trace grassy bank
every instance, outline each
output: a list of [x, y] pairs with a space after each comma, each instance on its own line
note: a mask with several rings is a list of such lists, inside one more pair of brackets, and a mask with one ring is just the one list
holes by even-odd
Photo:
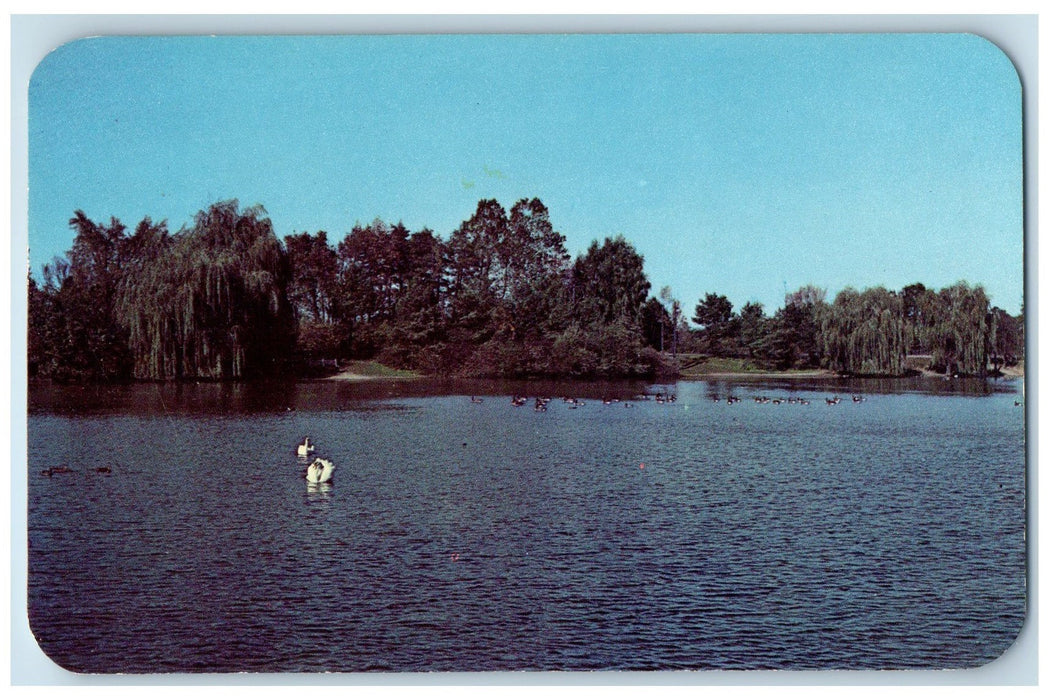
[[[736, 377], [750, 378], [833, 377], [838, 375], [830, 370], [822, 369], [790, 370], [773, 370], [764, 368], [745, 358], [722, 358], [699, 355], [680, 354], [676, 357], [680, 363], [679, 379], [694, 379]], [[426, 376], [418, 372], [396, 369], [374, 361], [352, 361], [343, 364], [338, 373], [327, 378], [342, 380], [396, 379], [411, 379]], [[906, 367], [925, 376], [942, 376], [929, 371], [926, 356], [912, 356], [907, 359]], [[1022, 361], [1016, 366], [1003, 368], [1002, 375], [1008, 377], [1024, 377], [1024, 365]]]
[[749, 377], [809, 377], [834, 376], [831, 372], [822, 369], [777, 371], [761, 367], [749, 359], [741, 358], [729, 358], [709, 357], [701, 355], [679, 355], [678, 359], [681, 363], [680, 378], [685, 379], [740, 376]]
[[373, 361], [350, 361], [343, 366], [338, 374], [333, 375], [328, 379], [349, 380], [390, 379], [409, 379], [421, 377], [422, 375], [413, 371], [395, 369]]

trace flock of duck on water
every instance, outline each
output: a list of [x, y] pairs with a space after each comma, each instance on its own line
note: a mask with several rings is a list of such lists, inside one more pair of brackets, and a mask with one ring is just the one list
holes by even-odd
[[[548, 406], [553, 399], [549, 396], [536, 396], [534, 400], [534, 412], [545, 412]], [[587, 404], [576, 397], [564, 396], [560, 400], [570, 409], [576, 409]], [[656, 393], [654, 399], [657, 404], [674, 403], [677, 399], [676, 394], [670, 394]], [[513, 407], [521, 407], [529, 402], [529, 398], [522, 395], [513, 395], [510, 400]], [[628, 408], [632, 407], [633, 403], [616, 398], [607, 398], [602, 400], [603, 405], [620, 404]], [[640, 394], [635, 397], [633, 401], [647, 401], [653, 398], [646, 394]], [[484, 403], [484, 398], [471, 396], [470, 401], [475, 404]]]
[[[756, 404], [784, 404], [810, 405], [810, 400], [798, 397], [776, 398], [761, 395], [752, 397]], [[634, 396], [633, 402], [654, 400], [656, 404], [665, 404], [677, 402], [677, 394], [657, 392], [653, 397], [645, 393]], [[534, 400], [534, 411], [539, 412], [545, 412], [552, 398], [548, 396], [537, 396]], [[586, 405], [585, 402], [573, 397], [564, 396], [561, 400], [570, 410]], [[617, 398], [607, 399], [602, 400], [603, 405], [619, 404], [628, 408], [633, 407], [634, 403]], [[530, 399], [526, 396], [514, 394], [511, 398], [511, 404], [516, 407], [524, 406]], [[743, 398], [729, 394], [724, 400], [729, 405], [741, 402]], [[838, 396], [825, 398], [826, 405], [837, 405], [842, 402], [842, 398]], [[470, 396], [470, 402], [476, 404], [484, 403], [484, 397]], [[859, 394], [851, 397], [854, 403], [862, 402], [867, 399]], [[716, 404], [722, 400], [721, 395], [715, 394], [708, 398]]]

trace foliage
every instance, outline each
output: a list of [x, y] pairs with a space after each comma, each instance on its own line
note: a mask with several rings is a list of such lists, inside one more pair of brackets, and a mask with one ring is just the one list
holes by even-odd
[[240, 210], [236, 201], [220, 202], [197, 214], [192, 226], [169, 235], [165, 224], [144, 219], [130, 235], [117, 219], [101, 225], [78, 210], [69, 223], [76, 234], [69, 254], [44, 266], [42, 286], [29, 277], [29, 373], [64, 381], [201, 378], [222, 379], [273, 375], [294, 359], [301, 372], [331, 371], [348, 360], [377, 359], [390, 366], [433, 374], [528, 377], [549, 376], [596, 377], [669, 375], [678, 371], [677, 353], [706, 352], [706, 362], [727, 361], [753, 370], [825, 368], [852, 374], [903, 374], [907, 353], [928, 352], [935, 370], [974, 375], [1020, 361], [1023, 354], [1024, 320], [991, 307], [983, 289], [962, 282], [938, 292], [913, 283], [898, 293], [884, 289], [844, 290], [828, 305], [825, 290], [809, 285], [785, 296], [784, 306], [769, 317], [760, 303], [746, 303], [737, 315], [727, 297], [709, 292], [696, 304], [692, 330], [669, 286], [652, 298], [642, 255], [621, 235], [597, 241], [572, 261], [544, 203], [534, 198], [518, 200], [508, 211], [494, 199], [479, 201], [475, 212], [444, 240], [428, 229], [412, 232], [400, 223], [357, 224], [335, 245], [326, 232], [289, 234], [281, 244], [261, 206]]
[[236, 200], [216, 203], [196, 216], [193, 229], [180, 231], [170, 242], [155, 237], [151, 254], [141, 256], [133, 267], [134, 273], [124, 277], [115, 307], [119, 320], [128, 330], [135, 361], [134, 376], [141, 379], [202, 378], [227, 379], [274, 373], [274, 365], [289, 354], [294, 337], [293, 315], [286, 293], [290, 277], [286, 256], [261, 206], [240, 211]]
[[994, 318], [989, 312], [989, 300], [981, 285], [973, 287], [963, 281], [943, 289], [936, 295], [930, 315], [918, 330], [925, 346], [931, 349], [933, 370], [948, 374], [971, 375], [985, 375], [990, 348], [994, 343]]
[[759, 356], [762, 350], [762, 342], [767, 335], [769, 322], [765, 315], [763, 305], [755, 302], [749, 302], [742, 307], [739, 316], [739, 343], [745, 354], [752, 358]]
[[824, 350], [829, 368], [844, 373], [866, 375], [901, 375], [905, 373], [905, 358], [913, 340], [913, 328], [905, 314], [904, 299], [880, 286], [860, 292], [848, 287], [838, 294], [832, 306], [823, 306], [820, 318]]
[[[69, 223], [75, 234], [73, 246], [67, 259], [57, 259], [44, 268], [45, 285], [43, 289], [31, 284], [29, 302], [30, 347], [29, 366], [39, 374], [63, 381], [118, 381], [130, 377], [132, 361], [126, 329], [122, 328], [114, 314], [114, 298], [123, 273], [122, 255], [134, 251], [126, 235], [126, 228], [115, 218], [107, 225], [93, 222], [79, 209]], [[139, 228], [151, 229], [148, 218]]]
[[724, 354], [724, 343], [727, 338], [739, 335], [738, 317], [734, 314], [731, 302], [724, 296], [711, 293], [707, 293], [704, 299], [697, 304], [692, 320], [701, 327], [701, 331], [706, 343], [708, 352], [717, 355]]
[[622, 235], [607, 239], [600, 246], [595, 240], [585, 254], [579, 257], [573, 267], [569, 287], [569, 298], [573, 308], [575, 318], [601, 326], [619, 325], [640, 332], [642, 309], [651, 286], [643, 270], [643, 258]]
[[337, 269], [337, 255], [328, 243], [326, 232], [320, 231], [314, 236], [307, 233], [295, 234], [285, 237], [284, 242], [292, 275], [289, 281], [288, 297], [301, 321], [330, 325], [335, 317], [335, 285]]
[[822, 346], [817, 318], [824, 306], [825, 291], [810, 285], [786, 296], [784, 307], [777, 311], [769, 325], [769, 334], [764, 345], [765, 359], [771, 362], [777, 369], [808, 368], [820, 366], [822, 358]]

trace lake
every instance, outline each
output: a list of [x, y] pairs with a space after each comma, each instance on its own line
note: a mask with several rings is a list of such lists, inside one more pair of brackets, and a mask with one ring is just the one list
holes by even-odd
[[[231, 672], [767, 669], [958, 669], [988, 664], [1010, 647], [1024, 621], [1026, 608], [1025, 433], [1022, 384], [1017, 381], [915, 380], [872, 381], [812, 380], [628, 383], [397, 381], [158, 385], [99, 388], [30, 386], [28, 428], [28, 599], [30, 626], [44, 653], [67, 670], [96, 673]], [[330, 484], [308, 484], [294, 447], [307, 435], [338, 467]], [[545, 411], [535, 411], [535, 396], [551, 396]], [[522, 407], [510, 404], [514, 394], [530, 397]]]

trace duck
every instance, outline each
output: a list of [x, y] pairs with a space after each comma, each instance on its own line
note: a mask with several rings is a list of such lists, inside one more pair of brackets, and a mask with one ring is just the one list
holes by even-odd
[[330, 480], [335, 469], [335, 465], [330, 461], [326, 459], [317, 457], [309, 466], [306, 471], [306, 480], [311, 483], [325, 483]]
[[473, 403], [478, 404], [483, 403], [484, 399], [482, 398], [472, 396], [470, 397], [471, 403]]
[[305, 439], [303, 443], [297, 446], [297, 456], [307, 456], [315, 450], [315, 446], [310, 444], [308, 435]]

